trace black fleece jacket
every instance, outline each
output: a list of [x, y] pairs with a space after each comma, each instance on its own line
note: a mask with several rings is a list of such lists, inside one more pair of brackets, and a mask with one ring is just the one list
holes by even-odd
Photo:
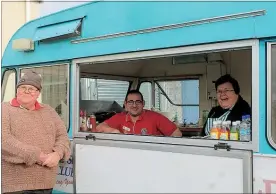
[[[239, 96], [237, 101], [227, 118], [227, 120], [230, 120], [231, 122], [239, 120], [242, 120], [242, 116], [245, 115], [250, 115], [251, 117], [251, 109], [248, 103], [240, 96]], [[208, 115], [208, 118], [218, 118], [222, 115], [227, 111], [230, 109], [223, 109], [222, 107], [218, 106], [212, 108]], [[207, 120], [204, 125], [202, 135], [205, 136], [205, 127], [207, 123]]]

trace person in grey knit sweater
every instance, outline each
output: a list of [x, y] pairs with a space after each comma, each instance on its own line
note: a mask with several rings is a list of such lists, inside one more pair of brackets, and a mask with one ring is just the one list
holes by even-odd
[[16, 97], [9, 102], [2, 103], [2, 189], [2, 193], [19, 193], [23, 194], [32, 193], [51, 193], [56, 181], [56, 177], [58, 164], [61, 159], [68, 160], [70, 156], [70, 143], [64, 123], [52, 107], [45, 104], [40, 104], [37, 100], [40, 94], [42, 88], [41, 84], [42, 80], [40, 76], [36, 72], [28, 71], [22, 76], [17, 85], [17, 90]]

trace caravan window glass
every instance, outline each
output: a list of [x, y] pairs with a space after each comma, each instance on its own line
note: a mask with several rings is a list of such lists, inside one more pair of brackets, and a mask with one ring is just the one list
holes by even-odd
[[44, 66], [28, 68], [23, 68], [21, 71], [21, 77], [28, 70], [32, 70], [36, 72], [41, 75], [42, 79], [42, 89], [40, 97], [38, 99], [39, 102], [50, 105], [51, 107], [55, 109], [62, 119], [67, 127], [69, 127], [69, 121], [68, 90], [68, 85], [69, 65], [55, 65], [53, 66]]
[[271, 105], [268, 109], [271, 107], [271, 123], [268, 125], [271, 125], [269, 133], [269, 139], [271, 139], [272, 140], [274, 145], [276, 145], [276, 44], [273, 44], [271, 48], [271, 59], [267, 59], [270, 60], [271, 60], [271, 70], [272, 71], [268, 72], [271, 76], [271, 94], [270, 99], [271, 97], [271, 102], [269, 102], [268, 101], [268, 105], [271, 103]]
[[191, 124], [193, 125], [198, 124], [200, 115], [199, 114], [199, 81], [198, 79], [196, 80], [183, 80], [181, 83], [182, 96], [183, 112], [183, 119], [182, 119], [184, 123]]
[[[170, 119], [175, 122], [183, 124], [188, 123], [195, 126], [198, 122], [199, 116], [199, 106], [198, 80], [181, 80], [177, 81], [159, 81], [155, 84], [159, 85], [158, 90], [159, 101], [155, 103], [156, 107], [159, 107], [159, 110], [168, 114]], [[196, 87], [192, 87], [196, 84]]]
[[151, 82], [143, 82], [140, 86], [139, 90], [142, 94], [145, 102], [145, 104], [144, 108], [149, 110], [153, 107], [152, 103], [153, 105], [152, 98], [152, 86]]
[[168, 116], [169, 119], [182, 124], [197, 125], [199, 118], [199, 82], [198, 78], [193, 80], [189, 80], [167, 81], [159, 81], [155, 82], [155, 90], [154, 88], [155, 96], [155, 101], [153, 106], [152, 97], [152, 84], [149, 82], [143, 82], [139, 89], [143, 95], [145, 100], [145, 108], [149, 109], [152, 108], [156, 111], [159, 111]]
[[[152, 89], [152, 83], [150, 82], [142, 82], [140, 86], [139, 90], [142, 94], [145, 102], [145, 106], [144, 108], [149, 110], [151, 109], [160, 110], [160, 105], [159, 101], [160, 97], [160, 90], [159, 92], [158, 87], [155, 83], [154, 85], [155, 87], [153, 92]], [[156, 93], [155, 94], [155, 98], [153, 102], [152, 96], [152, 92]]]
[[12, 70], [6, 70], [4, 73], [2, 80], [2, 102], [7, 102], [11, 100], [11, 99], [15, 97], [16, 87], [16, 73], [15, 69], [10, 69]]
[[129, 82], [125, 81], [114, 80], [102, 79], [85, 78], [81, 78], [80, 81], [80, 92], [81, 100], [89, 100], [108, 101], [113, 102], [113, 101], [117, 102], [120, 106], [123, 106], [126, 94], [128, 90], [129, 84]]

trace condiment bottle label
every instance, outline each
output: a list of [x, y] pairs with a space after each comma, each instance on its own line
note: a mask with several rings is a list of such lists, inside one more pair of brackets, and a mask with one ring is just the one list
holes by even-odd
[[212, 139], [219, 139], [218, 134], [217, 132], [211, 132], [210, 135]]
[[227, 132], [225, 133], [226, 132], [222, 133], [221, 132], [220, 139], [224, 140], [228, 140], [228, 133]]
[[230, 133], [230, 140], [238, 140], [238, 133], [237, 132], [235, 133]]

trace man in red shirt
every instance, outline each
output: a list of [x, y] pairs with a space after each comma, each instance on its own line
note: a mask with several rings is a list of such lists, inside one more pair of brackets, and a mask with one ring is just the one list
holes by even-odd
[[143, 109], [145, 104], [142, 94], [137, 90], [133, 90], [128, 92], [126, 99], [124, 103], [126, 110], [126, 112], [118, 113], [109, 119], [100, 124], [96, 128], [97, 132], [112, 133], [119, 133], [128, 134], [143, 135], [166, 136], [183, 137], [181, 132], [174, 123], [164, 116], [156, 112], [148, 110]]

